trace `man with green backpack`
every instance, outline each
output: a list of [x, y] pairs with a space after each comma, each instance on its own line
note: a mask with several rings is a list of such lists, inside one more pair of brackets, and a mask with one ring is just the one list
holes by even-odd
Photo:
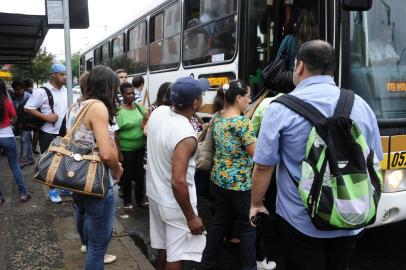
[[383, 159], [379, 131], [375, 115], [364, 100], [349, 90], [339, 89], [334, 83], [335, 61], [334, 50], [329, 43], [319, 40], [312, 40], [301, 45], [296, 56], [293, 80], [296, 87], [294, 91], [273, 101], [264, 115], [254, 157], [255, 165], [253, 174], [252, 195], [250, 218], [267, 212], [262, 202], [276, 164], [277, 166], [277, 201], [276, 212], [278, 216], [277, 227], [281, 240], [286, 270], [333, 270], [346, 270], [357, 241], [362, 233], [364, 227], [374, 222], [379, 200], [382, 190], [382, 179], [379, 160]]

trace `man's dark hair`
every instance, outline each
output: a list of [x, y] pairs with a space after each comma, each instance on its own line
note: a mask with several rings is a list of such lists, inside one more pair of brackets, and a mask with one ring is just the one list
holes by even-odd
[[135, 88], [139, 88], [140, 86], [144, 84], [144, 80], [143, 76], [139, 75], [135, 75], [137, 76], [134, 76], [132, 80], [132, 84]]
[[26, 79], [24, 80], [25, 88], [33, 88], [33, 80], [31, 79]]
[[308, 71], [315, 75], [329, 75], [333, 76], [336, 68], [335, 57], [335, 52], [333, 47], [328, 42], [320, 40], [314, 40], [303, 43], [299, 48], [296, 57], [298, 61], [303, 61]]
[[14, 80], [11, 85], [13, 89], [17, 88], [17, 87], [21, 89], [24, 89], [25, 87], [24, 81], [21, 79], [16, 79], [18, 80]]
[[120, 87], [120, 91], [122, 95], [123, 93], [125, 90], [125, 89], [130, 88], [134, 87], [133, 86], [132, 84], [128, 82], [125, 82], [121, 84]]

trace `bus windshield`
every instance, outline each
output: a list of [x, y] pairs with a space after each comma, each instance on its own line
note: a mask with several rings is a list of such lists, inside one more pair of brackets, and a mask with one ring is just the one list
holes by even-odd
[[404, 29], [404, 23], [406, 6], [404, 0], [375, 0], [371, 9], [367, 12], [350, 12], [350, 31], [349, 35], [350, 43], [350, 63], [348, 87], [354, 90], [365, 99], [374, 111], [378, 119], [384, 120], [385, 119], [406, 118], [406, 32]]

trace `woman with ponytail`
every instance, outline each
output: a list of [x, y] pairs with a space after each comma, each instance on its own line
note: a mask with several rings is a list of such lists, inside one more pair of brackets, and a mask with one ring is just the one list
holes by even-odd
[[[11, 128], [12, 121], [16, 116], [16, 112], [13, 105], [12, 101], [8, 97], [5, 81], [2, 79], [0, 79], [0, 148], [2, 148], [7, 158], [9, 166], [12, 172], [16, 182], [20, 195], [20, 202], [26, 202], [32, 197], [27, 193], [22, 172], [18, 162], [17, 156], [17, 147], [15, 137]], [[0, 207], [5, 201], [2, 193], [0, 191]]]
[[209, 230], [206, 247], [203, 254], [202, 263], [203, 269], [218, 269], [221, 259], [221, 252], [228, 213], [233, 212], [241, 228], [240, 237], [240, 252], [241, 270], [256, 270], [255, 233], [249, 222], [252, 159], [256, 144], [256, 138], [249, 120], [243, 114], [250, 102], [250, 89], [244, 81], [234, 80], [220, 88], [214, 101], [214, 109], [219, 113], [215, 115], [213, 131], [214, 156], [211, 174], [211, 192], [215, 201], [213, 205], [214, 215], [214, 220]]

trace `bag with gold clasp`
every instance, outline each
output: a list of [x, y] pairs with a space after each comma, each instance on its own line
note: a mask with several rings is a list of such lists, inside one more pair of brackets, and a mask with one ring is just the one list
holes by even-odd
[[50, 186], [70, 190], [74, 192], [92, 196], [104, 197], [110, 186], [110, 175], [109, 170], [102, 162], [97, 149], [93, 143], [76, 145], [74, 142], [73, 137], [74, 130], [79, 127], [81, 121], [91, 105], [99, 101], [90, 101], [79, 113], [75, 122], [68, 131], [65, 137], [56, 137], [51, 143], [47, 151], [42, 154], [38, 163], [34, 177], [34, 181], [40, 183]]

